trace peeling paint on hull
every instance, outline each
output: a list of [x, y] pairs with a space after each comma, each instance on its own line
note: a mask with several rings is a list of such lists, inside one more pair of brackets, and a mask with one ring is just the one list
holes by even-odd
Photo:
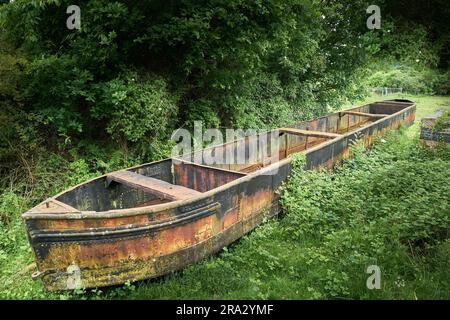
[[[277, 189], [288, 177], [291, 171], [289, 154], [300, 152], [306, 153], [306, 169], [323, 168], [332, 168], [336, 163], [349, 156], [349, 145], [360, 137], [366, 146], [372, 144], [376, 136], [384, 134], [388, 129], [397, 129], [401, 124], [408, 125], [414, 121], [415, 105], [410, 100], [380, 102], [352, 109], [355, 113], [387, 114], [387, 116], [370, 122], [362, 116], [340, 112], [292, 126], [292, 128], [339, 133], [343, 135], [328, 140], [316, 137], [307, 140], [303, 137], [292, 135], [283, 138], [280, 161], [266, 165], [246, 167], [241, 165], [225, 169], [198, 163], [169, 159], [128, 169], [132, 172], [196, 191], [200, 194], [188, 199], [172, 201], [161, 200], [153, 194], [121, 184], [105, 187], [106, 176], [91, 180], [46, 200], [23, 215], [38, 270], [33, 276], [42, 280], [49, 291], [107, 286], [156, 277], [181, 269], [210, 255], [240, 238], [260, 224], [265, 217], [276, 216], [279, 212]], [[225, 144], [216, 148], [228, 148]]]

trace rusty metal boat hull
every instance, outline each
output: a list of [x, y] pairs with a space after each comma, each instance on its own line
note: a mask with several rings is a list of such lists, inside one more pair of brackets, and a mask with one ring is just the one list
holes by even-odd
[[[357, 139], [363, 140], [366, 146], [372, 144], [376, 136], [384, 134], [388, 130], [411, 124], [415, 117], [415, 103], [405, 100], [390, 100], [371, 104], [336, 113], [317, 119], [299, 123], [283, 130], [290, 134], [280, 135], [279, 159], [275, 162], [265, 161], [250, 164], [208, 166], [201, 162], [189, 161], [185, 159], [168, 159], [127, 169], [126, 175], [110, 174], [86, 182], [46, 200], [23, 215], [37, 267], [34, 277], [41, 279], [48, 290], [66, 290], [107, 286], [161, 276], [194, 263], [218, 251], [258, 226], [264, 218], [277, 215], [280, 211], [276, 191], [291, 173], [291, 154], [301, 152], [306, 154], [306, 169], [331, 168], [339, 161], [349, 156], [349, 146]], [[239, 142], [214, 147], [235, 150]], [[318, 134], [303, 133], [307, 130]]]
[[450, 123], [447, 124], [447, 128], [437, 131], [434, 128], [439, 119], [444, 115], [444, 110], [439, 110], [435, 112], [422, 118], [421, 123], [421, 127], [420, 136], [419, 140], [421, 144], [432, 148], [436, 147], [440, 143], [450, 144]]

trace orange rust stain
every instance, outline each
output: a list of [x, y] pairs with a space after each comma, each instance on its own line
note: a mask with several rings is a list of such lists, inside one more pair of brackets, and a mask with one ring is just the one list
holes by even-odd
[[213, 235], [213, 228], [212, 223], [209, 223], [205, 224], [198, 229], [194, 235], [196, 242], [200, 242], [209, 238]]
[[193, 222], [173, 228], [162, 230], [158, 235], [158, 237], [162, 237], [165, 241], [159, 241], [157, 249], [158, 255], [163, 255], [171, 253], [195, 244], [208, 238], [214, 235], [220, 227], [217, 217], [213, 214]]
[[273, 200], [274, 195], [273, 191], [269, 189], [264, 189], [266, 190], [261, 190], [250, 196], [243, 195], [240, 202], [240, 215], [241, 219], [246, 218], [253, 215], [261, 210], [269, 207]]
[[222, 226], [222, 230], [224, 230], [226, 229], [238, 221], [239, 217], [239, 209], [237, 208], [234, 209], [226, 213], [223, 220]]
[[415, 119], [415, 112], [411, 112], [406, 118], [407, 122], [409, 123], [414, 121]]
[[71, 243], [55, 245], [50, 247], [48, 254], [41, 266], [44, 268], [55, 268], [64, 269], [69, 265], [73, 263], [77, 264], [81, 268], [93, 268], [101, 266], [114, 266], [118, 265], [122, 262], [131, 259], [137, 259], [154, 256], [154, 243], [150, 237], [144, 237], [135, 239], [123, 239], [108, 243], [90, 243], [86, 244], [78, 243]]
[[345, 147], [342, 153], [342, 159], [346, 159], [349, 158], [350, 154], [350, 150], [347, 146], [346, 149]]
[[375, 132], [373, 135], [369, 135], [367, 141], [368, 139], [368, 145], [372, 145], [374, 141], [374, 139], [376, 135]]
[[336, 159], [332, 158], [327, 161], [321, 164], [320, 167], [327, 170], [332, 169], [334, 165], [335, 160]]

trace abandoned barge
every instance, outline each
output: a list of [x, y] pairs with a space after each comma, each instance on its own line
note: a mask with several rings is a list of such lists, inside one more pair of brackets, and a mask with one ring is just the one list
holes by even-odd
[[[375, 137], [402, 125], [409, 125], [415, 120], [415, 103], [408, 100], [386, 100], [334, 113], [314, 120], [302, 122], [279, 130], [278, 159], [265, 155], [243, 164], [225, 165], [207, 165], [201, 161], [189, 161], [184, 158], [171, 158], [115, 172], [90, 180], [50, 198], [23, 214], [29, 240], [35, 256], [37, 271], [31, 276], [42, 279], [47, 290], [65, 290], [106, 286], [160, 276], [182, 268], [218, 251], [250, 231], [260, 224], [264, 217], [277, 215], [280, 210], [276, 190], [288, 177], [291, 171], [291, 154], [300, 152], [306, 154], [306, 169], [329, 168], [349, 155], [349, 145], [358, 138], [364, 141], [365, 146], [372, 144]], [[212, 147], [214, 151], [227, 150], [236, 153], [240, 144], [247, 150], [252, 137], [248, 136], [240, 140]]]

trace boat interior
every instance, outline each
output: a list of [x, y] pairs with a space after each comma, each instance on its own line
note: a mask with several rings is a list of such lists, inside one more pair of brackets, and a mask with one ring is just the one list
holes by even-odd
[[[199, 153], [181, 157], [177, 159], [173, 158], [121, 171], [114, 172], [90, 181], [71, 189], [47, 201], [35, 209], [40, 212], [60, 212], [103, 211], [150, 206], [174, 201], [187, 199], [221, 186], [287, 157], [291, 154], [304, 151], [385, 117], [411, 105], [409, 101], [397, 100], [378, 102], [339, 112], [330, 115], [277, 130], [266, 136], [263, 141], [267, 147], [264, 151], [250, 152], [259, 138], [255, 136], [247, 136], [233, 142], [215, 146], [200, 151], [202, 157], [195, 157]], [[206, 151], [210, 157], [227, 154], [234, 156], [245, 154], [243, 161], [237, 161], [232, 164], [216, 163], [206, 164], [203, 156]], [[276, 132], [275, 139], [273, 133]]]

